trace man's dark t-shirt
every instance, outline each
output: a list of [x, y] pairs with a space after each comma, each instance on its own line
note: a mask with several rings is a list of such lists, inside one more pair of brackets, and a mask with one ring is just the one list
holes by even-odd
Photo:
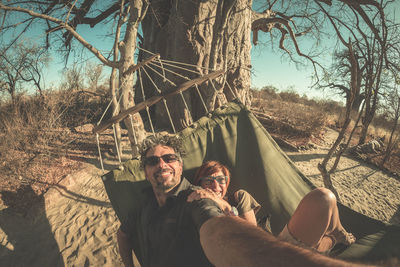
[[219, 208], [215, 202], [209, 199], [203, 199], [192, 202], [187, 202], [187, 197], [192, 191], [198, 187], [191, 185], [184, 177], [176, 191], [168, 198], [166, 203], [163, 207], [159, 207], [152, 189], [144, 190], [142, 198], [144, 204], [142, 208], [132, 214], [126, 223], [122, 223], [121, 230], [128, 235], [135, 253], [143, 267], [148, 266], [212, 266], [205, 256], [200, 244], [199, 231], [202, 224], [210, 218], [223, 215], [223, 213]]

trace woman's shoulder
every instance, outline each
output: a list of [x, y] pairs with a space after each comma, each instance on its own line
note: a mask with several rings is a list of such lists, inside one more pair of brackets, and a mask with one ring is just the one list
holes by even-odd
[[245, 198], [253, 198], [251, 194], [245, 190], [244, 189], [240, 189], [236, 191], [233, 194], [234, 198], [238, 201], [240, 201], [240, 199]]
[[261, 206], [260, 205], [248, 191], [241, 189], [236, 191], [229, 197], [229, 203], [234, 206], [239, 210], [239, 214], [241, 214], [250, 210], [254, 210], [256, 212], [255, 213], [259, 210]]

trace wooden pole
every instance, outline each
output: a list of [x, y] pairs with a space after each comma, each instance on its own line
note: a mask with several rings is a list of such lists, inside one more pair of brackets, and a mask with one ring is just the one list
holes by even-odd
[[154, 96], [126, 110], [122, 111], [117, 115], [113, 117], [109, 120], [94, 127], [93, 132], [94, 134], [103, 132], [105, 129], [109, 128], [112, 124], [117, 123], [121, 121], [126, 118], [129, 114], [133, 114], [139, 112], [147, 107], [149, 107], [157, 103], [164, 98], [164, 99], [168, 97], [185, 91], [192, 86], [196, 84], [198, 85], [210, 79], [214, 79], [225, 72], [221, 69], [220, 71], [216, 71], [195, 79], [188, 81], [184, 83], [172, 90], [168, 92], [164, 92], [158, 96]]

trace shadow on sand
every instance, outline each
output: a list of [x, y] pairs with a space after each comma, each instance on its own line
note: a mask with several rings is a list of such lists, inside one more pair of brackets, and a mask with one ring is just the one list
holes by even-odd
[[14, 198], [27, 197], [28, 195], [30, 200], [35, 199], [34, 204], [30, 203], [29, 211], [22, 215], [15, 207], [9, 207], [0, 211], [0, 228], [4, 237], [0, 244], [0, 261], [2, 266], [65, 266], [57, 243], [52, 232], [48, 219], [46, 217], [44, 197], [36, 195], [31, 186], [27, 185], [17, 190], [17, 192], [5, 191], [1, 191], [2, 200], [7, 207]]
[[400, 206], [399, 204], [395, 213], [392, 217], [389, 222], [392, 224], [395, 224], [400, 225]]

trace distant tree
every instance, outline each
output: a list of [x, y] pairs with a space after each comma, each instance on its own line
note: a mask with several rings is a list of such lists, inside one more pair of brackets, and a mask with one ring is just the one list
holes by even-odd
[[337, 91], [347, 99], [350, 97], [351, 91], [353, 89], [354, 96], [354, 100], [351, 109], [356, 112], [360, 112], [359, 111], [361, 104], [365, 97], [364, 93], [361, 89], [363, 84], [358, 83], [356, 88], [350, 88], [351, 68], [354, 67], [358, 69], [357, 72], [359, 76], [357, 79], [362, 82], [361, 76], [365, 67], [362, 63], [360, 67], [358, 52], [355, 52], [356, 63], [355, 67], [350, 65], [351, 56], [347, 48], [340, 51], [335, 52], [333, 58], [333, 63], [330, 67], [328, 72], [325, 76], [325, 78], [319, 85], [320, 88], [324, 89], [328, 88]]
[[388, 113], [392, 122], [392, 126], [390, 130], [390, 134], [386, 144], [386, 148], [384, 156], [380, 164], [383, 166], [389, 159], [393, 150], [399, 142], [400, 135], [398, 129], [399, 125], [400, 113], [400, 94], [398, 86], [396, 83], [392, 90], [385, 95], [385, 103], [386, 101], [385, 110], [387, 115]]
[[62, 87], [69, 91], [74, 91], [83, 90], [84, 88], [84, 77], [83, 73], [82, 68], [81, 66], [75, 63], [71, 67], [67, 68], [64, 69], [63, 73], [64, 81], [62, 85]]
[[[335, 194], [338, 199], [340, 199], [338, 193], [334, 187], [331, 179], [331, 175], [336, 169], [340, 160], [342, 153], [339, 153], [336, 157], [334, 164], [330, 167], [329, 171], [326, 166], [333, 156], [335, 152], [344, 138], [347, 129], [349, 125], [351, 120], [350, 116], [355, 96], [355, 92], [357, 91], [359, 80], [358, 81], [359, 76], [358, 72], [359, 70], [357, 61], [353, 50], [353, 46], [351, 42], [347, 42], [342, 39], [344, 44], [347, 48], [350, 56], [349, 59], [349, 64], [351, 72], [350, 79], [350, 91], [346, 99], [346, 110], [344, 122], [337, 138], [321, 163], [318, 164], [318, 168], [321, 173], [323, 177], [324, 186], [329, 189]], [[350, 138], [347, 144], [349, 144]]]
[[44, 78], [43, 70], [49, 64], [50, 59], [46, 50], [35, 45], [29, 45], [17, 42], [10, 47], [6, 47], [4, 46], [0, 48], [0, 80], [2, 81], [0, 84], [0, 90], [9, 94], [14, 105], [16, 100], [16, 95], [19, 91], [33, 83], [33, 84], [41, 95], [44, 89], [43, 76]]
[[46, 89], [44, 79], [45, 75], [44, 74], [45, 69], [49, 66], [51, 59], [48, 52], [44, 47], [39, 47], [34, 45], [29, 47], [24, 47], [24, 52], [30, 54], [30, 60], [27, 62], [26, 67], [22, 74], [22, 79], [26, 82], [32, 82], [38, 91], [41, 96], [43, 95], [43, 91]]
[[85, 75], [88, 85], [89, 89], [91, 89], [95, 91], [97, 91], [99, 86], [101, 83], [104, 77], [103, 76], [103, 65], [97, 64], [94, 63], [89, 61], [86, 65], [85, 68]]
[[[361, 118], [361, 131], [358, 143], [362, 144], [365, 142], [369, 126], [374, 118], [379, 102], [379, 98], [391, 82], [384, 70], [390, 68], [397, 66], [398, 57], [397, 53], [392, 53], [399, 49], [398, 32], [399, 25], [394, 22], [389, 16], [389, 8], [390, 1], [382, 2], [382, 9], [374, 9], [375, 16], [372, 16], [370, 23], [376, 26], [375, 30], [370, 31], [356, 20], [352, 24], [342, 21], [342, 17], [331, 17], [337, 25], [347, 30], [347, 34], [352, 41], [354, 54], [356, 62], [355, 66], [349, 65], [349, 52], [347, 48], [343, 50], [339, 49], [335, 54], [333, 63], [328, 74], [326, 74], [326, 80], [318, 84], [323, 88], [331, 88], [345, 95], [346, 100], [352, 93], [354, 98], [352, 108], [354, 111], [359, 112], [362, 101], [364, 101], [364, 112]], [[356, 84], [351, 84], [351, 68], [357, 68], [357, 88], [351, 87]], [[344, 34], [337, 28], [337, 34]]]
[[[368, 12], [369, 18], [366, 24], [374, 27], [365, 27], [359, 20], [349, 21], [345, 18], [348, 14], [344, 12], [328, 18], [334, 29], [339, 40], [340, 45], [338, 49], [342, 54], [337, 61], [339, 68], [335, 77], [344, 82], [342, 83], [332, 83], [336, 78], [331, 79], [330, 74], [325, 73], [326, 80], [322, 81], [318, 81], [321, 87], [329, 87], [339, 89], [346, 94], [346, 111], [345, 120], [337, 138], [324, 159], [318, 166], [323, 177], [325, 186], [329, 188], [339, 197], [333, 186], [330, 175], [336, 170], [342, 154], [349, 144], [351, 136], [345, 146], [336, 156], [335, 162], [328, 171], [327, 164], [344, 138], [345, 134], [350, 122], [350, 117], [351, 109], [355, 106], [360, 106], [354, 104], [356, 96], [360, 96], [363, 92], [365, 100], [364, 102], [365, 110], [362, 120], [362, 130], [359, 142], [364, 142], [367, 129], [373, 118], [377, 107], [379, 92], [383, 86], [383, 69], [391, 65], [395, 58], [391, 56], [390, 49], [395, 50], [398, 48], [393, 49], [394, 42], [390, 37], [395, 36], [395, 34], [390, 35], [388, 30], [399, 27], [394, 22], [390, 22], [386, 13], [389, 9], [389, 5], [392, 1], [381, 2], [381, 4], [375, 1], [366, 1], [370, 7], [375, 7], [367, 12], [357, 13], [362, 17], [366, 17]], [[360, 11], [357, 7], [353, 6], [353, 12]], [[328, 12], [322, 4], [321, 9]]]

